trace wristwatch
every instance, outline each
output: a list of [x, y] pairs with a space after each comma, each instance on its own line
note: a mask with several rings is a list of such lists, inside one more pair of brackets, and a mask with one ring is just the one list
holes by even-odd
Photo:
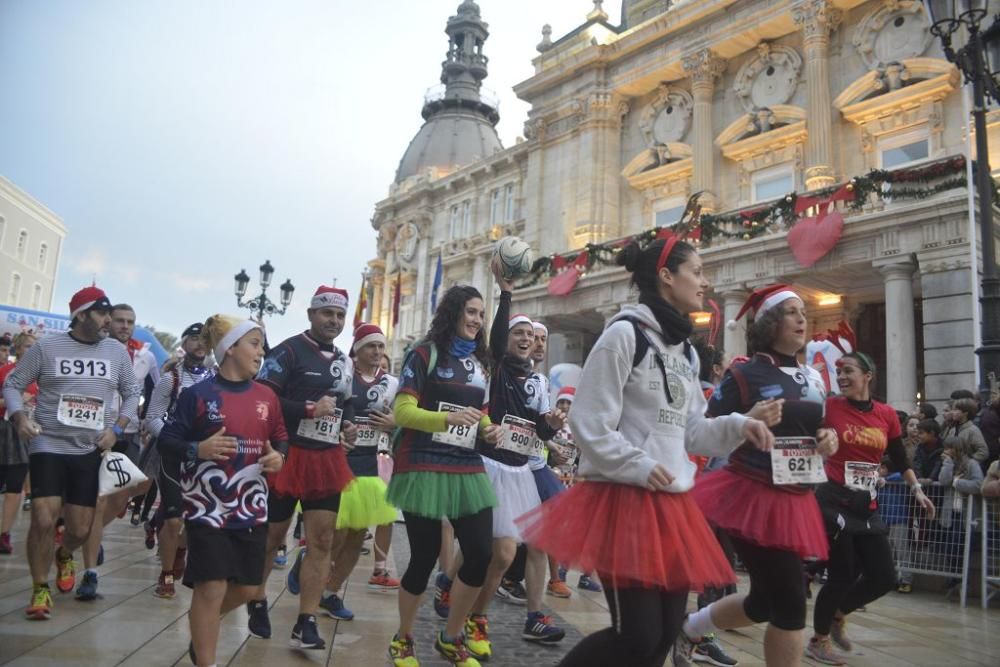
[[115, 436], [120, 439], [124, 434], [123, 428], [116, 423], [112, 427], [111, 429]]

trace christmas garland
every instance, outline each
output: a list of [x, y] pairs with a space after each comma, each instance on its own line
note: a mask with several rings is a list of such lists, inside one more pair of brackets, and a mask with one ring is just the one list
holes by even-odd
[[[878, 169], [853, 178], [849, 182], [802, 194], [791, 193], [778, 200], [760, 207], [721, 214], [705, 214], [681, 221], [670, 227], [671, 231], [700, 246], [708, 246], [716, 239], [732, 239], [753, 240], [778, 226], [788, 230], [799, 218], [798, 212], [813, 202], [837, 200], [854, 210], [861, 210], [871, 198], [899, 200], [924, 199], [946, 191], [967, 186], [965, 156], [956, 156], [919, 166], [891, 171]], [[655, 240], [661, 229], [652, 228], [632, 236], [602, 243], [589, 243], [583, 249], [563, 254], [555, 254], [538, 258], [518, 286], [527, 287], [536, 285], [544, 278], [553, 277], [568, 267], [574, 267], [582, 273], [596, 266], [612, 266], [619, 251], [633, 241], [643, 246]], [[993, 203], [1000, 205], [997, 184], [993, 182]]]

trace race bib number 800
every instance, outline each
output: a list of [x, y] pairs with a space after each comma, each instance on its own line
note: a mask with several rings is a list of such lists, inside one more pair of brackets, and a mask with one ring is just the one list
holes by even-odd
[[506, 415], [501, 422], [502, 436], [497, 448], [515, 452], [524, 455], [542, 457], [544, 445], [536, 436], [535, 425], [532, 421], [527, 420], [511, 415]]
[[[474, 450], [476, 437], [478, 430], [478, 423], [468, 426], [462, 426], [449, 424], [446, 431], [433, 433], [431, 439], [434, 442], [466, 448]], [[455, 412], [463, 410], [464, 406], [443, 402], [439, 402], [439, 411], [444, 412]]]
[[815, 439], [810, 437], [781, 437], [775, 439], [774, 447], [771, 452], [772, 479], [775, 485], [805, 484], [819, 484], [827, 481], [823, 458], [818, 452]]
[[55, 372], [58, 377], [76, 377], [109, 378], [110, 374], [109, 362], [105, 359], [76, 357], [72, 358], [60, 357], [56, 357], [55, 362]]

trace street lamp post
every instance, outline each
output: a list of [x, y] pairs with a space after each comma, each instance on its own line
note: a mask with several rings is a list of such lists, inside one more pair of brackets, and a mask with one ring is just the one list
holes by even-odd
[[235, 293], [239, 307], [244, 307], [256, 312], [258, 320], [262, 320], [264, 315], [283, 315], [291, 301], [295, 289], [289, 278], [280, 287], [280, 307], [271, 301], [266, 294], [266, 289], [270, 286], [274, 272], [274, 268], [267, 259], [264, 264], [259, 267], [259, 280], [262, 292], [248, 301], [243, 300], [250, 282], [250, 278], [244, 269], [234, 276], [235, 284]]
[[[997, 266], [993, 227], [993, 189], [986, 123], [986, 97], [1000, 103], [1000, 88], [995, 75], [1000, 68], [1000, 5], [991, 13], [988, 9], [989, 0], [923, 0], [931, 23], [931, 33], [940, 40], [947, 59], [959, 68], [967, 84], [972, 84], [976, 148], [976, 185], [979, 202], [979, 216], [982, 260], [983, 264], [980, 301], [982, 308], [982, 345], [977, 351], [980, 367], [980, 394], [985, 404], [989, 400], [991, 383], [1000, 371], [1000, 273]], [[956, 49], [952, 38], [966, 42]], [[984, 31], [984, 20], [991, 17]]]

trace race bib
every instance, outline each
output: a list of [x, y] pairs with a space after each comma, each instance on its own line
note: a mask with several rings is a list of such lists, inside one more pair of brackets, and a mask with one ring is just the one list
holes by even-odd
[[[478, 431], [478, 423], [468, 426], [448, 425], [446, 431], [433, 433], [431, 440], [438, 443], [456, 446], [470, 449], [474, 449], [476, 436]], [[444, 402], [439, 402], [439, 411], [444, 412], [455, 412], [463, 410], [465, 406], [462, 406]]]
[[330, 444], [337, 444], [340, 440], [340, 433], [342, 414], [342, 409], [335, 409], [334, 414], [316, 418], [303, 418], [300, 422], [297, 431], [297, 435], [306, 438]]
[[576, 456], [576, 447], [569, 443], [554, 439], [553, 439], [548, 442], [548, 446], [550, 450], [558, 453], [560, 457], [564, 458], [567, 462], [567, 464], [571, 464], [574, 460]]
[[68, 426], [100, 431], [104, 429], [104, 400], [100, 398], [69, 394], [62, 394], [60, 398], [57, 411], [57, 422]]
[[817, 446], [815, 438], [809, 437], [780, 437], [775, 439], [774, 447], [771, 452], [772, 474], [772, 482], [777, 485], [804, 484], [818, 484], [827, 481], [823, 459], [817, 451]]
[[874, 499], [877, 494], [877, 484], [879, 477], [880, 464], [854, 461], [846, 461], [844, 465], [844, 483], [847, 488], [857, 491], [868, 491]]
[[355, 448], [375, 447], [379, 451], [388, 451], [389, 447], [389, 438], [387, 433], [377, 428], [368, 417], [356, 417], [354, 421], [357, 425], [357, 438]]
[[497, 448], [529, 456], [541, 457], [544, 452], [544, 443], [536, 437], [534, 422], [511, 415], [506, 415], [501, 422], [502, 434]]
[[68, 357], [55, 357], [55, 374], [60, 377], [75, 377], [110, 378], [110, 369], [109, 362], [105, 359], [100, 358], [78, 357], [66, 358]]

